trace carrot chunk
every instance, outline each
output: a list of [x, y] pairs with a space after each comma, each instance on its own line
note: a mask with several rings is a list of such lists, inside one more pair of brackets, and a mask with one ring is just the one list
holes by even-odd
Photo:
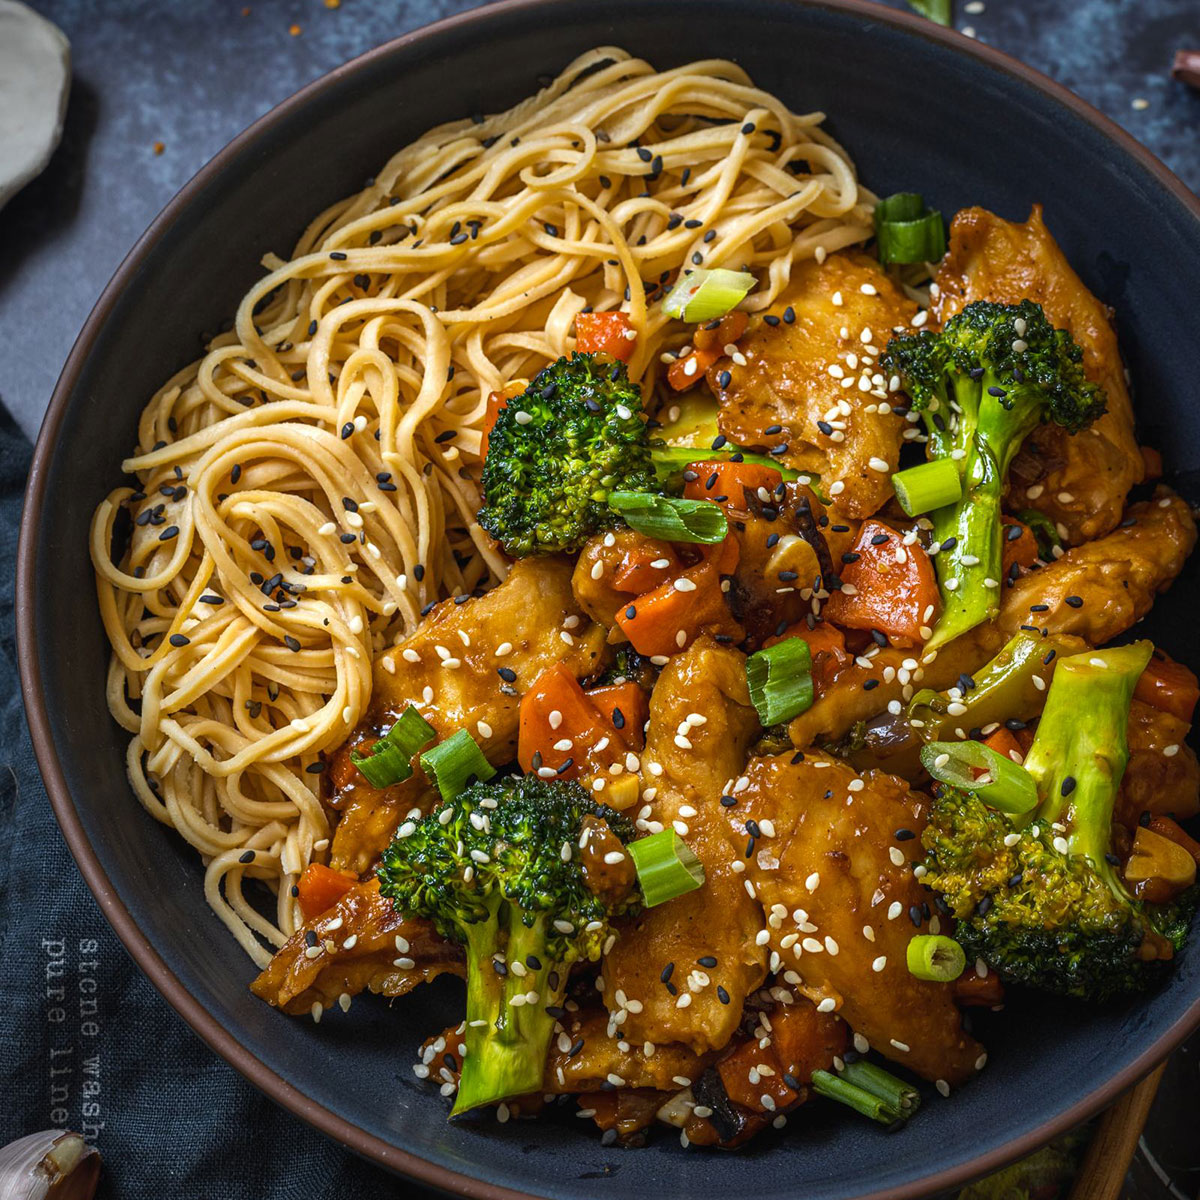
[[306, 867], [297, 884], [298, 893], [297, 897], [304, 920], [309, 922], [333, 906], [352, 888], [358, 883], [357, 876], [334, 870], [322, 864], [313, 862]]
[[722, 460], [699, 460], [689, 465], [689, 472], [698, 476], [685, 482], [684, 497], [696, 500], [711, 500], [721, 505], [728, 517], [746, 517], [751, 514], [746, 498], [747, 492], [753, 494], [762, 489], [771, 494], [783, 481], [782, 474], [773, 468], [751, 463]]
[[1157, 649], [1135, 687], [1134, 698], [1173, 715], [1186, 722], [1191, 722], [1196, 705], [1200, 698], [1200, 685], [1195, 674], [1187, 667], [1175, 661], [1161, 651]]
[[863, 523], [854, 549], [857, 559], [846, 566], [842, 574], [842, 588], [831, 595], [823, 607], [824, 617], [846, 628], [882, 631], [898, 646], [914, 646], [922, 644], [921, 628], [933, 626], [941, 605], [934, 568], [924, 549], [919, 544], [903, 545], [899, 533], [878, 521], [868, 520]]
[[576, 350], [580, 353], [606, 353], [623, 362], [628, 362], [636, 349], [636, 334], [631, 325], [627, 314], [620, 312], [587, 313], [579, 313], [575, 320], [576, 338]]

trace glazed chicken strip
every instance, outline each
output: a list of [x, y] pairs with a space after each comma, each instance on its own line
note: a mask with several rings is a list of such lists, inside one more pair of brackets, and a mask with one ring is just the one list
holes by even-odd
[[[999, 615], [995, 621], [979, 626], [943, 647], [932, 663], [919, 664], [919, 651], [884, 649], [870, 653], [870, 668], [856, 660], [843, 668], [811, 707], [791, 723], [788, 734], [798, 748], [842, 737], [855, 723], [883, 712], [891, 701], [906, 701], [905, 687], [950, 687], [962, 672], [973, 673], [989, 660], [1020, 627], [1033, 625], [1053, 633], [1073, 634], [1098, 647], [1126, 630], [1149, 611], [1155, 596], [1166, 589], [1179, 573], [1196, 540], [1196, 525], [1184, 500], [1161, 486], [1151, 500], [1132, 505], [1122, 526], [1105, 537], [1069, 550], [1059, 559], [1005, 587]], [[870, 691], [863, 688], [869, 680], [879, 681]]]
[[817, 755], [795, 763], [791, 755], [752, 759], [734, 788], [737, 805], [722, 809], [731, 851], [738, 855], [766, 917], [766, 931], [784, 977], [815, 1003], [832, 1000], [839, 1015], [878, 1052], [930, 1080], [960, 1085], [982, 1066], [983, 1047], [964, 1032], [951, 985], [919, 980], [906, 969], [906, 948], [912, 936], [938, 929], [925, 907], [930, 897], [913, 876], [912, 866], [923, 857], [920, 839], [928, 801], [896, 777], [874, 770], [861, 777], [839, 760]]
[[373, 676], [374, 698], [370, 717], [338, 752], [331, 774], [335, 806], [342, 809], [331, 850], [331, 866], [363, 874], [385, 849], [406, 812], [413, 808], [427, 810], [437, 795], [419, 769], [405, 782], [384, 790], [373, 789], [351, 764], [349, 752], [391, 725], [410, 703], [443, 737], [466, 728], [489, 760], [499, 766], [515, 757], [520, 697], [544, 669], [559, 662], [581, 678], [597, 672], [604, 664], [604, 632], [583, 614], [571, 593], [571, 564], [555, 557], [517, 561], [502, 584], [461, 604], [449, 599], [433, 609], [413, 635], [376, 658]]
[[680, 1043], [698, 1052], [724, 1047], [738, 1026], [745, 998], [765, 977], [766, 951], [754, 942], [761, 922], [755, 902], [747, 895], [724, 831], [719, 799], [727, 784], [738, 774], [760, 725], [747, 693], [744, 655], [703, 637], [665, 666], [651, 697], [647, 744], [641, 760], [648, 801], [638, 815], [653, 828], [674, 826], [705, 865], [705, 886], [644, 913], [624, 929], [602, 964], [604, 1001], [630, 1043]]
[[465, 975], [461, 949], [439, 937], [427, 921], [403, 917], [380, 892], [376, 879], [353, 886], [334, 906], [293, 935], [250, 986], [257, 996], [293, 1015], [314, 1012], [315, 1003], [326, 1009], [336, 1003], [347, 1004], [351, 997], [365, 990], [391, 997], [402, 996], [418, 985], [445, 973]]
[[1031, 434], [1009, 471], [1009, 504], [1014, 510], [1033, 508], [1045, 513], [1066, 531], [1066, 540], [1074, 545], [1107, 533], [1119, 523], [1128, 490], [1143, 477], [1143, 462], [1135, 436], [1131, 403], [1110, 309], [1093, 296], [1073, 270], [1044, 223], [1041, 206], [1035, 206], [1025, 224], [1008, 222], [979, 207], [960, 211], [950, 225], [949, 250], [937, 274], [938, 293], [933, 307], [942, 322], [976, 299], [1017, 304], [1028, 297], [1041, 305], [1053, 326], [1068, 330], [1082, 349], [1086, 376], [1105, 389], [1108, 411], [1088, 429], [1072, 437], [1056, 424], [1044, 424]]
[[[619, 1077], [626, 1088], [647, 1088], [667, 1092], [679, 1091], [679, 1078], [697, 1080], [714, 1055], [698, 1055], [686, 1047], [676, 1044], [655, 1045], [652, 1054], [646, 1054], [642, 1044], [633, 1045], [620, 1033], [610, 1033], [608, 1015], [598, 1009], [576, 1009], [563, 1015], [550, 1046], [541, 1094], [571, 1094], [608, 1089], [611, 1075]], [[457, 1076], [463, 1055], [462, 1026], [457, 1026], [425, 1044], [434, 1047], [439, 1066], [448, 1065], [443, 1054], [447, 1052], [458, 1061], [451, 1070], [453, 1078]]]
[[1133, 829], [1143, 812], [1186, 820], [1200, 812], [1200, 764], [1194, 750], [1185, 742], [1192, 726], [1176, 716], [1135, 699], [1131, 704], [1128, 731], [1130, 757], [1123, 776], [1117, 802], [1116, 819]]
[[891, 395], [876, 363], [896, 326], [908, 326], [918, 310], [875, 260], [857, 251], [830, 254], [821, 265], [811, 259], [794, 267], [788, 290], [771, 310], [770, 321], [758, 321], [737, 345], [746, 365], [729, 358], [720, 359], [708, 372], [708, 380], [719, 401], [719, 432], [743, 446], [788, 447], [776, 456], [782, 464], [821, 475], [821, 492], [831, 498], [831, 515], [854, 518], [867, 517], [885, 504], [892, 494], [890, 475], [897, 465], [905, 422], [891, 412]]

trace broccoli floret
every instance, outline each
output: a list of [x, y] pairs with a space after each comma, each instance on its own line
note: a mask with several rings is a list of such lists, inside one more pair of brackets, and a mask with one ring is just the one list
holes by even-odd
[[1131, 693], [1151, 654], [1149, 642], [1062, 658], [1058, 665], [1025, 767], [1037, 783], [1040, 802], [1035, 812], [1017, 819], [988, 807], [980, 795], [946, 788], [934, 802], [922, 842], [927, 852], [925, 883], [936, 890], [957, 920], [955, 936], [969, 957], [980, 958], [1007, 980], [1054, 992], [1098, 1001], [1150, 987], [1185, 938], [1196, 895], [1183, 895], [1167, 906], [1139, 902], [1125, 888], [1111, 844], [1114, 802], [1128, 758], [1127, 727]]
[[899, 376], [915, 410], [921, 413], [925, 425], [929, 458], [956, 461], [962, 482], [962, 499], [931, 514], [934, 536], [942, 549], [935, 555], [944, 609], [927, 647], [932, 650], [998, 613], [1002, 550], [1001, 500], [1009, 465], [1027, 435], [1041, 422], [1052, 421], [1077, 434], [1105, 412], [1105, 393], [1083, 375], [1082, 351], [1067, 332], [1053, 328], [1039, 305], [1027, 299], [1016, 306], [983, 301], [969, 304], [940, 330], [892, 338], [881, 360], [883, 367]]
[[618, 524], [620, 519], [606, 502], [613, 490], [652, 490], [654, 481], [639, 389], [629, 379], [623, 363], [576, 353], [541, 370], [523, 394], [500, 410], [489, 438], [482, 480], [484, 504], [478, 522], [514, 556], [578, 549], [590, 535]]
[[798, 474], [763, 455], [747, 453], [718, 435], [709, 447], [668, 445], [659, 437], [651, 437], [644, 419], [640, 389], [629, 378], [624, 364], [605, 355], [575, 353], [544, 368], [520, 395], [500, 410], [490, 434], [482, 476], [483, 506], [478, 515], [479, 524], [514, 557], [578, 550], [590, 536], [623, 523], [621, 517], [607, 503], [613, 491], [678, 492], [686, 465], [698, 459], [726, 458], [772, 465], [788, 480]]
[[598, 960], [612, 932], [610, 920], [638, 907], [636, 889], [619, 896], [594, 892], [581, 859], [580, 840], [586, 828], [603, 837], [606, 830], [624, 845], [635, 833], [628, 819], [595, 802], [579, 784], [522, 776], [477, 783], [418, 822], [404, 824], [385, 853], [378, 874], [381, 890], [401, 911], [430, 919], [443, 937], [463, 944], [467, 960], [466, 1050], [454, 1113], [540, 1090], [550, 1038], [558, 1018], [572, 964]]

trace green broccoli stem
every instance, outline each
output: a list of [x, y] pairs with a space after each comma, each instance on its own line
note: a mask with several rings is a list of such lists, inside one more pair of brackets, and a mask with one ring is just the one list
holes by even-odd
[[1034, 819], [1041, 823], [1063, 824], [1069, 855], [1086, 857], [1115, 894], [1123, 899], [1128, 895], [1107, 855], [1111, 852], [1111, 824], [1116, 797], [1129, 757], [1127, 734], [1129, 710], [1134, 689], [1151, 656], [1153, 643], [1145, 641], [1103, 650], [1090, 650], [1063, 659], [1058, 663], [1034, 741], [1023, 765], [1037, 783], [1041, 802]]
[[[548, 960], [544, 917], [526, 927], [517, 906], [501, 901], [491, 920], [465, 926], [468, 967], [465, 1047], [459, 1089], [451, 1116], [488, 1104], [541, 1091], [546, 1059], [556, 1018], [546, 1011], [560, 1005], [565, 989], [567, 972]], [[506, 933], [503, 966], [497, 970], [501, 928]]]
[[1042, 418], [1039, 397], [1009, 383], [1002, 388], [996, 375], [986, 371], [978, 381], [958, 376], [954, 386], [957, 420], [944, 432], [929, 415], [931, 457], [958, 456], [964, 492], [961, 501], [931, 514], [934, 538], [944, 547], [935, 557], [943, 610], [925, 650], [934, 650], [998, 614], [1001, 595], [1003, 522], [1001, 504], [1009, 465], [1026, 437]]
[[[1033, 680], [1042, 680], [1053, 671], [1056, 658], [1074, 653], [1086, 645], [1080, 638], [1058, 634], [1043, 636], [1025, 629], [1015, 634], [997, 654], [973, 676], [974, 686], [959, 698], [951, 699], [950, 693], [924, 689], [914, 696], [908, 707], [907, 720], [925, 742], [954, 740], [958, 730], [978, 729], [1011, 719], [1028, 720], [1040, 713], [1046, 694]], [[957, 716], [950, 715], [948, 709], [953, 702], [963, 704], [968, 711]]]

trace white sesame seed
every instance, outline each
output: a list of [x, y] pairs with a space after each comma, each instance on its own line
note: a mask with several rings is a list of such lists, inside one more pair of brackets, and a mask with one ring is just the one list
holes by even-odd
[[872, 965], [872, 970], [877, 973], [881, 972], [886, 968], [887, 959], [885, 955], [880, 955], [873, 960]]

